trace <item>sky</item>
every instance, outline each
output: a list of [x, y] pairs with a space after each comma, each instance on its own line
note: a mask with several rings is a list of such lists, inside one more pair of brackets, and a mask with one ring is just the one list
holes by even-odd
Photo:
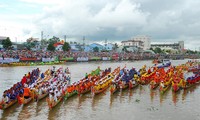
[[200, 50], [200, 1], [198, 0], [96, 0], [25, 0], [0, 0], [0, 13], [1, 17], [0, 22], [0, 36], [9, 36], [13, 42], [24, 42], [28, 38], [32, 37], [37, 38], [41, 38], [41, 31], [43, 31], [43, 37], [47, 39], [56, 36], [62, 39], [65, 34], [67, 37], [67, 41], [74, 41], [82, 43], [83, 36], [85, 36], [85, 43], [96, 42], [103, 42], [106, 38], [109, 43], [119, 42], [130, 39], [138, 35], [149, 35], [152, 43], [174, 43], [183, 40], [185, 43], [185, 49]]

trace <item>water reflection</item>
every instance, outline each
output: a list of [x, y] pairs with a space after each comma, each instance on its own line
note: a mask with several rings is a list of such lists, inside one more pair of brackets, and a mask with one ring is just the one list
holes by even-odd
[[93, 97], [92, 98], [92, 110], [96, 111], [96, 105], [97, 107], [99, 103], [104, 97], [105, 95], [106, 97], [106, 92], [105, 91], [101, 93], [96, 95]]
[[184, 102], [186, 99], [188, 94], [193, 94], [193, 93], [200, 85], [200, 84], [197, 84], [187, 89], [184, 89], [182, 95], [182, 101]]
[[22, 110], [20, 112], [18, 116], [18, 119], [27, 119], [31, 118], [31, 115], [32, 117], [35, 112], [35, 107], [34, 103], [29, 103], [26, 105], [22, 105]]
[[153, 103], [154, 99], [154, 98], [156, 95], [156, 90], [154, 90], [150, 89], [150, 93], [151, 103]]
[[45, 108], [43, 107], [47, 107], [47, 103], [45, 98], [41, 100], [36, 103], [37, 104], [36, 107], [36, 116], [38, 116], [40, 112]]
[[82, 107], [82, 103], [84, 106], [85, 101], [89, 99], [87, 98], [91, 99], [92, 98], [90, 94], [89, 93], [87, 94], [83, 94], [85, 95], [78, 96], [78, 104], [77, 108], [80, 109]]
[[53, 109], [49, 109], [48, 119], [52, 119], [55, 120], [60, 117], [60, 114], [61, 106], [63, 106], [63, 101], [62, 101], [56, 105]]
[[123, 103], [125, 99], [126, 96], [127, 98], [129, 91], [128, 93], [128, 89], [122, 90], [122, 89], [119, 91], [120, 103]]
[[170, 88], [169, 88], [163, 93], [164, 94], [160, 93], [160, 104], [162, 107], [162, 103], [163, 103], [165, 99], [167, 99], [168, 94], [170, 97], [169, 93], [171, 93], [171, 85]]
[[176, 106], [177, 103], [179, 99], [178, 98], [179, 94], [180, 96], [181, 91], [180, 90], [177, 92], [172, 91], [172, 100], [175, 106]]
[[18, 104], [14, 104], [14, 105], [10, 107], [3, 111], [2, 112], [2, 116], [1, 120], [7, 120], [8, 118], [9, 117], [14, 115], [14, 113], [15, 113], [21, 109], [19, 105]]
[[141, 85], [139, 85], [139, 94], [140, 96], [144, 94], [145, 88], [144, 90], [145, 85], [144, 87]]

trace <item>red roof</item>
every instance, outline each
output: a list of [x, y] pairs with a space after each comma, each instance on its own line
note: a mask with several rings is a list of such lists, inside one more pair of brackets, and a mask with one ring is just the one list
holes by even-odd
[[57, 47], [59, 45], [64, 45], [64, 43], [58, 42], [54, 44], [54, 47]]

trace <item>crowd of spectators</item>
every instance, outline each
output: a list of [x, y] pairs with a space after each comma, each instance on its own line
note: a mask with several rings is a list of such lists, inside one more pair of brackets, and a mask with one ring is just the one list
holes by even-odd
[[[159, 54], [143, 53], [136, 53], [132, 52], [128, 53], [124, 52], [119, 52], [121, 53], [111, 51], [109, 52], [80, 52], [82, 51], [76, 52], [71, 52], [57, 51], [51, 52], [53, 51], [39, 51], [21, 50], [10, 50], [6, 51], [0, 51], [0, 57], [4, 59], [5, 58], [12, 58], [16, 59], [27, 58], [35, 58], [39, 59], [46, 58], [54, 58], [56, 57], [61, 59], [64, 58], [75, 58], [75, 59], [79, 57], [89, 57], [87, 58], [98, 57], [100, 58], [105, 57], [114, 57], [112, 56], [118, 57], [122, 59], [134, 59], [138, 60], [143, 59], [154, 59], [159, 57], [160, 56]], [[170, 55], [167, 55], [167, 57], [170, 57]]]

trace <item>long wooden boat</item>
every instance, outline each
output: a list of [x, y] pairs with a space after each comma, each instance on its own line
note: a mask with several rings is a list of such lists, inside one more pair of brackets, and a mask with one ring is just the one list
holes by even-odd
[[174, 83], [172, 80], [172, 91], [174, 92], [178, 92], [181, 88], [179, 85], [179, 83]]
[[[101, 93], [106, 90], [106, 89], [109, 88], [110, 84], [111, 84], [113, 77], [111, 76], [109, 78], [107, 78], [106, 83], [104, 83], [104, 87], [101, 87], [101, 86], [103, 86], [103, 84], [100, 84], [100, 89], [97, 89], [97, 90], [94, 87], [92, 87], [91, 92], [92, 92], [93, 96], [98, 94]], [[108, 76], [107, 76], [108, 77]], [[107, 85], [106, 85], [107, 84]]]
[[86, 89], [80, 92], [78, 92], [78, 95], [81, 95], [91, 92], [91, 87], [90, 89]]
[[15, 100], [14, 100], [10, 102], [7, 104], [5, 103], [6, 104], [1, 103], [3, 104], [0, 104], [0, 109], [4, 110], [8, 108], [16, 103], [17, 103], [17, 99]]
[[107, 87], [108, 89], [110, 85], [108, 85], [104, 87], [99, 89], [100, 90], [95, 90], [93, 91], [92, 89], [92, 92], [93, 96], [101, 93], [107, 89]]
[[30, 98], [26, 99], [24, 98], [23, 104], [25, 105], [31, 102], [31, 100], [33, 100], [31, 96]]
[[71, 97], [77, 94], [77, 91], [75, 89], [73, 92], [69, 93], [67, 92], [64, 97], [65, 101], [66, 100]]
[[131, 85], [129, 83], [129, 89], [133, 89], [137, 87], [139, 84], [136, 80], [135, 83]]
[[47, 92], [45, 93], [44, 93], [40, 95], [38, 95], [37, 101], [41, 100], [48, 96], [49, 93]]
[[157, 88], [159, 85], [158, 81], [157, 84], [155, 81], [151, 81], [150, 86], [151, 91], [152, 90]]
[[119, 89], [119, 85], [117, 83], [113, 83], [110, 87], [110, 93], [111, 95], [118, 91]]
[[54, 101], [53, 103], [51, 102], [52, 103], [48, 102], [48, 98], [47, 100], [50, 111], [52, 109], [57, 105], [63, 100], [63, 96], [61, 96], [56, 102]]
[[171, 84], [167, 85], [164, 87], [164, 88], [160, 86], [160, 93], [163, 94], [171, 87]]
[[160, 84], [159, 87], [160, 85], [159, 90], [162, 95], [163, 94], [171, 87], [171, 80], [173, 79], [168, 80], [170, 81], [164, 83], [164, 87], [161, 86], [161, 82]]
[[103, 78], [101, 78], [103, 79], [99, 81], [103, 81], [103, 83], [99, 83], [92, 88], [91, 91], [91, 92], [93, 96], [103, 92], [104, 91], [108, 88], [109, 88], [110, 84], [111, 86], [112, 81], [114, 78], [114, 76], [119, 74], [120, 68], [119, 67], [115, 69], [114, 72], [111, 73], [107, 75]]
[[[61, 96], [57, 99], [59, 100], [55, 101], [53, 99], [53, 102], [49, 100], [49, 98], [46, 99], [47, 102], [50, 110], [54, 108], [56, 106], [64, 99], [65, 95], [65, 93], [61, 93]], [[63, 83], [58, 84], [61, 85]], [[66, 74], [67, 74], [67, 73], [66, 72]]]

